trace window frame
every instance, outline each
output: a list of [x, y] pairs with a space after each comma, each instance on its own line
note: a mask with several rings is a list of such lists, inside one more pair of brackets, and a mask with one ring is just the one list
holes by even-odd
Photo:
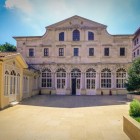
[[[90, 56], [94, 56], [94, 48], [89, 48], [89, 52], [88, 51], [89, 55]], [[93, 49], [92, 52], [90, 50]]]
[[[44, 57], [49, 56], [49, 48], [44, 48]], [[47, 51], [46, 52], [46, 50], [47, 50]]]
[[[78, 57], [79, 55], [79, 48], [73, 48], [73, 55], [74, 57]], [[76, 52], [76, 50], [77, 50], [77, 51]]]
[[94, 40], [94, 33], [90, 31], [88, 31], [88, 41], [90, 41]]
[[64, 32], [60, 32], [59, 35], [59, 41], [64, 41], [65, 39], [65, 33]]
[[64, 57], [64, 48], [59, 48], [58, 51], [59, 49], [58, 56], [62, 57], [63, 55]]
[[110, 48], [108, 47], [106, 48], [104, 48], [104, 56], [110, 56]]
[[77, 29], [73, 30], [73, 32], [72, 37], [73, 41], [80, 41], [80, 31]]
[[[35, 55], [35, 49], [33, 48], [29, 48], [28, 52], [29, 50], [29, 55], [28, 53], [29, 57], [34, 57]], [[31, 51], [32, 49], [32, 53]]]
[[120, 56], [125, 56], [126, 55], [126, 51], [125, 47], [121, 47], [120, 50]]

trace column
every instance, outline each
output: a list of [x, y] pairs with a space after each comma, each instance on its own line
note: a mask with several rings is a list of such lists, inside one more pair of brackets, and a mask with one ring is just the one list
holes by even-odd
[[96, 89], [99, 89], [100, 87], [100, 73], [96, 73]]
[[82, 73], [81, 84], [82, 82], [81, 86], [81, 89], [85, 90], [85, 73]]
[[112, 89], [116, 89], [116, 74], [114, 73], [112, 73], [111, 82], [111, 87]]
[[55, 89], [56, 87], [55, 74], [56, 73], [52, 73], [52, 88]]
[[67, 73], [67, 77], [66, 78], [67, 82], [66, 89], [70, 89], [70, 73]]

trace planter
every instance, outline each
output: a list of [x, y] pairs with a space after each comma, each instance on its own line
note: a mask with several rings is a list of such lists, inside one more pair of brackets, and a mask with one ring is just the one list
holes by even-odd
[[127, 99], [134, 100], [132, 99], [136, 99], [140, 101], [140, 95], [131, 94], [127, 94]]
[[123, 130], [130, 139], [131, 140], [140, 140], [140, 123], [136, 121], [132, 118], [129, 116], [123, 116]]

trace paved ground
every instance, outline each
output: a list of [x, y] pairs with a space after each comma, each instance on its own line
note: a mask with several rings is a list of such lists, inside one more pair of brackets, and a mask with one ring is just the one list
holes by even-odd
[[40, 96], [36, 96], [22, 102], [22, 104], [0, 111], [0, 140], [129, 140], [125, 134], [122, 129], [122, 116], [128, 114], [129, 105], [127, 101], [126, 96], [48, 96], [42, 95]]

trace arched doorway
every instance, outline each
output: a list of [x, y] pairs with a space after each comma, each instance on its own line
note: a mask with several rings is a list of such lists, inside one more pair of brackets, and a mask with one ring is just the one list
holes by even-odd
[[81, 89], [81, 71], [78, 69], [76, 68], [72, 70], [71, 73], [71, 83], [72, 95], [80, 95]]
[[89, 68], [86, 72], [86, 85], [87, 95], [95, 95], [95, 82], [96, 76], [96, 72], [93, 68]]
[[16, 100], [16, 74], [14, 70], [11, 71], [10, 80], [10, 92], [9, 101], [11, 102]]

